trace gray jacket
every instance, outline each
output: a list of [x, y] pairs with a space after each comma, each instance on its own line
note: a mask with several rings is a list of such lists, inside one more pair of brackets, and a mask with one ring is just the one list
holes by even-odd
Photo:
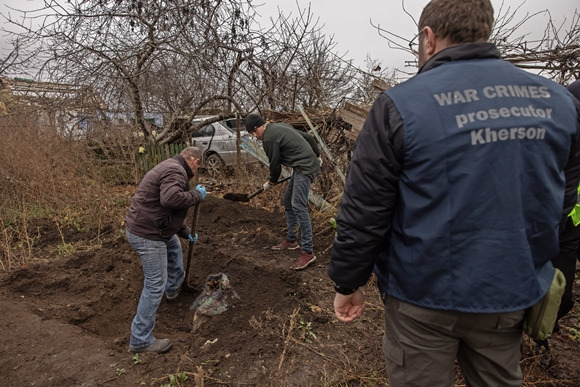
[[175, 233], [184, 238], [191, 232], [190, 228], [183, 223], [189, 207], [193, 206], [202, 200], [200, 192], [193, 190], [189, 190], [189, 179], [194, 175], [182, 155], [177, 155], [160, 163], [147, 173], [141, 182], [133, 198], [125, 219], [126, 227], [131, 233], [147, 239], [167, 242]]

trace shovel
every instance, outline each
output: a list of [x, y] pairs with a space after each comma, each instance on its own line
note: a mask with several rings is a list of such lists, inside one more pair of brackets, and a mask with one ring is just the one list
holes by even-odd
[[[193, 247], [194, 243], [190, 241], [185, 271], [184, 288], [188, 290], [196, 290], [191, 286], [189, 284], [189, 277], [192, 258], [193, 251]], [[191, 233], [194, 237], [196, 235], [196, 231], [200, 210], [200, 203], [195, 205], [193, 212], [193, 216], [191, 229]]]
[[[224, 199], [241, 202], [247, 202], [254, 197], [264, 191], [263, 187], [251, 194], [228, 193], [224, 195]], [[271, 183], [272, 185], [276, 185], [284, 182], [289, 180], [292, 176], [291, 175], [279, 180], [275, 183]]]

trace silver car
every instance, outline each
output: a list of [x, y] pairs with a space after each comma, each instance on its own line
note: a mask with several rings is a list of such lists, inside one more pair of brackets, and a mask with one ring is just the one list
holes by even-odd
[[[211, 123], [202, 127], [193, 133], [192, 138], [192, 145], [198, 146], [204, 154], [202, 167], [210, 176], [215, 177], [236, 165], [238, 156], [237, 147], [237, 135], [235, 125], [235, 121], [230, 120]], [[240, 148], [240, 162], [244, 164], [257, 161], [258, 160], [245, 150]], [[240, 138], [251, 137], [248, 132], [244, 130], [240, 130]], [[195, 119], [192, 122], [194, 125], [206, 119], [206, 118]]]

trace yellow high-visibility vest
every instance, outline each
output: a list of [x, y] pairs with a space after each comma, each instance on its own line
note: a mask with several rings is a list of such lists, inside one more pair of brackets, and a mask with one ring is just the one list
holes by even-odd
[[580, 225], [580, 184], [579, 184], [577, 192], [578, 195], [576, 204], [575, 205], [571, 211], [568, 216], [571, 217], [574, 226], [578, 226], [579, 223]]

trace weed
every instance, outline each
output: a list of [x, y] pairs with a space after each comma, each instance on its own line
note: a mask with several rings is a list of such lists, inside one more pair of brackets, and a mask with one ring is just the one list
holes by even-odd
[[573, 327], [569, 327], [565, 328], [567, 329], [570, 338], [577, 341], [580, 341], [580, 331], [576, 329]]
[[[33, 247], [40, 237], [30, 225], [37, 220], [51, 219], [61, 227], [79, 232], [87, 231], [87, 225], [94, 225], [98, 227], [97, 237], [99, 238], [103, 220], [116, 218], [118, 206], [124, 204], [120, 200], [114, 205], [108, 205], [115, 200], [103, 194], [110, 183], [99, 178], [99, 171], [104, 165], [97, 159], [90, 143], [82, 141], [72, 141], [62, 136], [62, 132], [52, 124], [47, 125], [39, 116], [38, 111], [22, 109], [0, 119], [0, 133], [1, 141], [0, 163], [2, 167], [0, 183], [0, 262], [0, 270], [6, 270], [20, 266], [26, 266], [33, 257]], [[74, 252], [74, 247], [64, 242], [57, 250], [58, 255], [68, 255]], [[115, 143], [119, 149], [126, 149], [127, 142], [119, 141]]]
[[201, 362], [202, 365], [211, 366], [219, 364], [219, 360], [211, 359], [204, 361]]
[[64, 211], [60, 218], [60, 227], [74, 228], [78, 232], [83, 231], [82, 219], [81, 214], [67, 206]]
[[169, 383], [163, 384], [162, 387], [170, 387], [179, 386], [187, 380], [188, 378], [187, 374], [184, 372], [180, 372], [180, 373], [168, 375]]
[[115, 364], [111, 364], [110, 367], [115, 369], [115, 374], [118, 376], [122, 375], [126, 373], [126, 370], [122, 368], [119, 368], [117, 363], [113, 363]]
[[[59, 224], [59, 220], [55, 219], [61, 240], [62, 244], [58, 245], [56, 248], [58, 255], [63, 256], [67, 256], [73, 253], [74, 253], [75, 249], [74, 245], [65, 242], [65, 240], [64, 235], [62, 230], [64, 226], [61, 224]], [[66, 220], [66, 215], [65, 218]]]
[[138, 353], [134, 354], [134, 355], [132, 359], [132, 365], [134, 366], [142, 363], [142, 359], [140, 358], [140, 354]]
[[2, 252], [0, 256], [0, 268], [4, 270], [10, 269], [17, 266], [27, 266], [32, 257], [32, 249], [39, 238], [38, 231], [35, 236], [29, 229], [30, 225], [29, 212], [26, 206], [22, 207], [18, 218], [12, 218], [8, 220], [0, 219], [0, 244]]
[[69, 243], [64, 243], [62, 244], [57, 246], [56, 249], [59, 256], [67, 256], [73, 254], [75, 251], [75, 246]]
[[331, 227], [335, 233], [336, 236], [337, 234], [337, 223], [335, 218], [333, 217], [329, 219], [329, 224], [330, 222]]
[[12, 245], [11, 243], [14, 238], [15, 232], [13, 228], [5, 226], [3, 222], [0, 222], [1, 227], [0, 232], [1, 240], [0, 244], [2, 247], [2, 254], [1, 252], [2, 259], [0, 259], [0, 269], [5, 270], [12, 267], [14, 260], [15, 262], [16, 257], [12, 251]]
[[123, 197], [119, 197], [114, 200], [113, 205], [115, 207], [124, 209], [128, 207], [129, 207], [130, 203], [130, 199], [129, 201], [128, 199]]
[[306, 342], [307, 343], [311, 343], [315, 340], [317, 340], [317, 336], [316, 335], [313, 331], [312, 324], [310, 321], [305, 321], [299, 314], [298, 317], [298, 325], [297, 327], [301, 334], [300, 336], [302, 340]]

